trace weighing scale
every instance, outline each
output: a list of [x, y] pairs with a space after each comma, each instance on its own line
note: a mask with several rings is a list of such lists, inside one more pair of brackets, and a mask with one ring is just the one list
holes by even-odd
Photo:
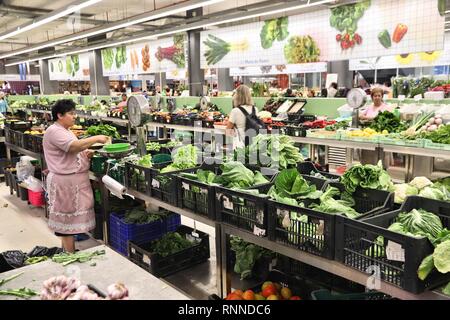
[[[128, 99], [127, 106], [129, 120], [130, 126], [136, 129], [137, 137], [137, 145], [138, 151], [141, 156], [145, 156], [146, 152], [147, 133], [145, 128], [145, 124], [150, 121], [151, 109], [147, 100], [143, 95], [135, 95], [137, 96], [132, 96]], [[159, 104], [155, 101], [155, 105], [159, 106]], [[154, 102], [158, 96], [153, 98]]]
[[353, 109], [352, 120], [352, 127], [354, 128], [358, 128], [359, 126], [359, 109], [365, 105], [367, 101], [367, 96], [365, 91], [359, 88], [355, 88], [351, 90], [350, 90], [347, 96], [347, 104]]

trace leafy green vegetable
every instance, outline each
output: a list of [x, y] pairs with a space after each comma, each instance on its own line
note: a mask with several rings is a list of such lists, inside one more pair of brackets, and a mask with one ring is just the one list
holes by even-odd
[[235, 252], [236, 256], [236, 260], [233, 271], [241, 275], [241, 280], [248, 278], [252, 275], [252, 270], [256, 262], [261, 258], [265, 256], [270, 257], [273, 253], [268, 250], [251, 243], [246, 242], [240, 238], [233, 235], [230, 240], [231, 250]]
[[105, 125], [91, 126], [87, 129], [87, 134], [91, 136], [100, 135], [104, 135], [119, 139], [120, 138], [120, 134], [118, 133], [117, 128], [114, 127], [110, 125], [104, 124]]
[[192, 168], [197, 167], [197, 148], [192, 145], [185, 145], [185, 146], [178, 148], [173, 156], [173, 163], [162, 169], [160, 173], [164, 173]]
[[441, 273], [446, 273], [450, 272], [450, 240], [440, 243], [435, 249], [433, 255], [434, 264], [437, 270]]
[[261, 44], [262, 48], [267, 49], [272, 47], [274, 41], [282, 41], [286, 39], [289, 35], [288, 26], [288, 17], [281, 17], [283, 18], [269, 20], [265, 21], [262, 29], [260, 33]]
[[162, 220], [162, 215], [159, 213], [150, 213], [145, 210], [146, 209], [137, 208], [126, 212], [123, 221], [128, 224], [145, 224], [160, 220]]
[[6, 283], [15, 279], [25, 273], [23, 272], [17, 274], [4, 279], [0, 279], [0, 287]]
[[26, 265], [30, 265], [38, 263], [45, 261], [49, 259], [49, 257], [45, 256], [39, 256], [37, 257], [31, 257], [26, 259], [25, 264]]
[[397, 133], [403, 131], [407, 129], [407, 125], [399, 119], [401, 118], [392, 112], [385, 111], [378, 114], [373, 121], [370, 126], [370, 128], [378, 132], [383, 132], [381, 131], [386, 130], [390, 133]]
[[371, 1], [367, 0], [354, 4], [344, 5], [336, 7], [331, 9], [330, 22], [330, 26], [336, 29], [341, 32], [345, 31], [350, 34], [353, 34], [357, 29], [357, 24], [359, 19], [363, 16], [365, 11], [370, 7]]
[[426, 278], [434, 268], [434, 264], [433, 255], [432, 253], [431, 255], [427, 256], [421, 263], [418, 270], [418, 275], [419, 279], [423, 280], [427, 279]]
[[443, 229], [442, 222], [438, 216], [430, 212], [426, 211], [422, 209], [414, 209], [408, 213], [403, 212], [398, 215], [397, 221], [404, 226], [405, 230], [415, 235], [423, 236], [428, 237], [430, 241], [434, 241]]
[[306, 36], [295, 36], [291, 37], [287, 43], [284, 48], [284, 53], [287, 63], [291, 64], [306, 63], [315, 62], [319, 61], [320, 57], [320, 50], [313, 38], [308, 35]]
[[0, 290], [0, 295], [9, 295], [16, 296], [18, 297], [27, 299], [37, 295], [39, 294], [35, 291], [31, 289], [27, 288], [21, 288], [19, 289], [12, 289]]
[[53, 262], [60, 263], [64, 266], [76, 262], [84, 263], [89, 261], [93, 258], [97, 256], [103, 255], [105, 254], [105, 250], [95, 250], [97, 251], [89, 252], [80, 252], [72, 253], [64, 252], [53, 256], [52, 259]]
[[447, 200], [446, 194], [443, 191], [436, 188], [430, 187], [425, 187], [424, 189], [420, 191], [418, 195], [427, 198], [437, 200]]
[[448, 144], [450, 144], [450, 125], [442, 125], [444, 126], [440, 126], [437, 130], [429, 132], [427, 132], [424, 136], [425, 139], [428, 139], [435, 143]]
[[450, 296], [450, 282], [443, 288], [442, 292], [445, 294]]
[[403, 203], [405, 200], [407, 196], [419, 195], [418, 194], [418, 189], [410, 185], [410, 184], [405, 183], [403, 184], [397, 184], [394, 186], [395, 190], [395, 203]]
[[[307, 181], [301, 176], [297, 169], [293, 168], [294, 169], [286, 169], [279, 173], [276, 178], [274, 186], [272, 186], [269, 192], [272, 196], [275, 194], [280, 197], [285, 197], [289, 198], [296, 199], [300, 197], [307, 198], [309, 194], [317, 192], [315, 185], [309, 185]], [[316, 196], [313, 198], [317, 198]]]
[[127, 57], [126, 50], [126, 46], [120, 46], [116, 48], [116, 54], [115, 58], [116, 66], [117, 69], [120, 69], [121, 66], [126, 63]]
[[[341, 214], [350, 218], [354, 219], [360, 216], [358, 212], [351, 207], [355, 205], [354, 200], [347, 194], [343, 193], [341, 194], [340, 190], [329, 185], [327, 189], [320, 198], [320, 205], [314, 203], [309, 206], [313, 209], [322, 212], [334, 214]], [[333, 197], [341, 195], [341, 199], [336, 199]]]
[[180, 251], [184, 250], [193, 246], [194, 244], [176, 232], [170, 232], [165, 234], [162, 238], [156, 241], [152, 242], [151, 249], [152, 253], [158, 254], [163, 257], [168, 257], [166, 256], [172, 255]]
[[376, 165], [364, 165], [358, 164], [349, 169], [345, 173], [341, 178], [341, 182], [345, 185], [346, 191], [353, 194], [358, 186], [363, 188], [383, 190], [389, 191], [394, 189], [394, 186], [389, 175], [382, 167], [381, 161]]

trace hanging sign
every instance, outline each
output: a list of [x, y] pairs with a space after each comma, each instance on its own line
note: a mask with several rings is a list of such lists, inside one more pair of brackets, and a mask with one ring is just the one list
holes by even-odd
[[230, 76], [252, 76], [271, 75], [288, 74], [311, 73], [318, 73], [327, 71], [327, 62], [319, 62], [317, 63], [298, 64], [286, 65], [267, 66], [255, 67], [250, 67], [230, 68]]
[[388, 0], [366, 1], [306, 13], [282, 18], [201, 32], [201, 65], [203, 69], [211, 67], [227, 68], [249, 66], [281, 65], [343, 60], [401, 54], [408, 53], [443, 50], [445, 13], [440, 7], [437, 0], [402, 0], [396, 1]]
[[84, 54], [77, 54], [48, 60], [49, 76], [50, 80], [71, 81], [90, 81], [89, 56], [89, 52]]

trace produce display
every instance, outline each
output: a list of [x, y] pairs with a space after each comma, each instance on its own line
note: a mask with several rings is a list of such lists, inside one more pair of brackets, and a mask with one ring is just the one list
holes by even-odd
[[246, 242], [240, 238], [236, 236], [232, 236], [230, 239], [230, 249], [235, 252], [236, 258], [234, 268], [234, 272], [240, 274], [242, 280], [248, 278], [252, 276], [252, 271], [255, 264], [260, 258], [265, 257], [271, 258], [274, 254], [269, 250], [265, 249], [254, 244]]
[[392, 112], [385, 111], [378, 114], [370, 125], [370, 128], [378, 132], [397, 133], [406, 130], [407, 128], [406, 124], [400, 120], [400, 118]]
[[356, 188], [359, 186], [363, 188], [382, 190], [390, 191], [394, 189], [393, 183], [388, 173], [383, 169], [381, 161], [376, 165], [367, 165], [357, 164], [348, 169], [341, 178], [341, 183], [343, 183], [347, 192], [351, 193], [355, 192]]
[[303, 300], [298, 296], [294, 295], [294, 293], [288, 287], [284, 287], [282, 284], [270, 281], [265, 281], [262, 285], [259, 292], [255, 292], [252, 290], [247, 290], [244, 292], [241, 290], [235, 290], [228, 294], [225, 300]]
[[87, 134], [91, 136], [100, 135], [104, 135], [119, 139], [120, 138], [120, 134], [118, 133], [117, 128], [114, 127], [110, 125], [104, 124], [105, 125], [91, 126], [87, 129]]
[[62, 275], [60, 276], [56, 276], [44, 281], [42, 290], [40, 294], [41, 300], [129, 300], [129, 292], [125, 285], [121, 283], [116, 283], [107, 287], [107, 297], [102, 297], [96, 292], [92, 290], [86, 285], [81, 285], [81, 281], [73, 277], [67, 277]]
[[436, 200], [450, 201], [450, 179], [448, 178], [438, 180], [434, 183], [425, 177], [416, 177], [410, 183], [397, 184], [394, 186], [395, 190], [395, 203], [403, 203], [408, 196], [419, 196]]
[[176, 151], [173, 156], [173, 162], [169, 165], [161, 170], [161, 173], [165, 173], [180, 170], [192, 168], [197, 166], [198, 156], [198, 150], [195, 146], [191, 145], [184, 145], [186, 146], [179, 147]]
[[162, 220], [162, 215], [158, 212], [154, 213], [148, 212], [143, 208], [138, 208], [127, 211], [125, 214], [123, 221], [128, 224], [145, 224], [160, 220]]
[[195, 245], [195, 243], [183, 237], [177, 232], [168, 232], [160, 239], [152, 242], [151, 248], [151, 252], [159, 255], [162, 257], [166, 257], [191, 247]]

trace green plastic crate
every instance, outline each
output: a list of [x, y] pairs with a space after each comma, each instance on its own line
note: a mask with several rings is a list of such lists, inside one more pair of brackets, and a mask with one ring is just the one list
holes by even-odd
[[432, 142], [431, 140], [425, 139], [424, 147], [426, 148], [442, 150], [450, 151], [450, 144], [446, 144], [436, 143]]

